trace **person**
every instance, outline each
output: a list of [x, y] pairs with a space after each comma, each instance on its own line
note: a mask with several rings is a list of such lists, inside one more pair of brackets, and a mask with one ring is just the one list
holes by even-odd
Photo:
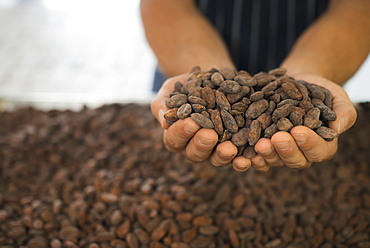
[[[308, 168], [314, 162], [319, 162], [330, 159], [336, 152], [338, 145], [338, 138], [331, 142], [325, 141], [309, 128], [302, 126], [296, 126], [289, 132], [278, 132], [269, 139], [261, 138], [255, 146], [257, 154], [254, 158], [248, 159], [242, 156], [236, 156], [237, 148], [229, 141], [218, 143], [218, 137], [214, 130], [202, 128], [191, 118], [180, 120], [169, 126], [165, 121], [163, 116], [166, 110], [165, 101], [173, 90], [174, 82], [179, 81], [184, 83], [191, 68], [198, 64], [203, 70], [225, 67], [240, 69], [254, 68], [254, 70], [281, 67], [286, 68], [289, 76], [323, 86], [333, 93], [333, 109], [338, 118], [329, 125], [340, 134], [350, 128], [356, 121], [356, 111], [348, 96], [341, 86], [356, 72], [368, 55], [370, 46], [370, 38], [368, 34], [370, 25], [370, 0], [331, 0], [326, 8], [292, 38], [289, 32], [297, 31], [290, 16], [282, 19], [286, 26], [281, 28], [274, 18], [275, 14], [263, 15], [264, 3], [269, 2], [271, 11], [278, 1], [235, 0], [231, 1], [159, 0], [141, 0], [141, 15], [147, 39], [158, 60], [160, 70], [168, 77], [161, 87], [151, 105], [152, 112], [164, 129], [163, 139], [166, 149], [184, 154], [190, 162], [200, 162], [208, 160], [215, 166], [225, 166], [230, 164], [238, 171], [244, 171], [252, 167], [265, 172], [271, 167], [285, 166], [299, 169]], [[242, 30], [240, 26], [246, 25], [249, 31], [245, 38], [236, 42], [228, 42], [226, 37], [198, 7], [206, 2], [223, 2], [224, 10], [228, 4], [234, 4], [233, 8], [238, 16], [232, 16], [232, 26], [225, 27], [225, 13], [220, 20], [215, 11], [210, 11], [214, 22], [220, 22], [224, 31], [229, 32], [229, 37], [238, 36], [236, 29]], [[263, 41], [258, 39], [265, 34], [267, 42], [271, 38], [269, 30], [262, 23], [268, 17], [269, 27], [275, 27], [279, 33], [285, 31], [285, 43], [292, 41], [281, 61], [269, 59], [273, 53], [263, 55], [266, 50], [261, 49]], [[295, 4], [294, 10], [304, 3], [309, 5], [313, 0], [301, 1], [285, 0], [285, 4]], [[279, 50], [273, 45], [281, 43], [278, 38], [274, 44], [267, 44], [267, 50]], [[248, 14], [238, 8], [249, 4], [252, 11]], [[292, 7], [286, 5], [287, 12], [296, 17], [300, 14], [291, 11]], [[255, 62], [259, 57], [264, 57], [267, 62], [263, 63]], [[242, 68], [238, 67], [244, 62], [249, 62]], [[236, 43], [240, 50], [235, 52]], [[277, 11], [284, 11], [280, 6]]]

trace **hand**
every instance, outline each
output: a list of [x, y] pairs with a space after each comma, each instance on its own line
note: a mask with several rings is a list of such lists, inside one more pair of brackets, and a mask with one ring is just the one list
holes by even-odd
[[211, 129], [202, 128], [190, 117], [185, 119], [179, 120], [170, 126], [164, 118], [164, 114], [168, 109], [165, 105], [165, 101], [173, 91], [175, 82], [179, 81], [185, 84], [188, 74], [184, 74], [167, 80], [166, 80], [151, 104], [151, 109], [152, 113], [156, 118], [164, 129], [163, 139], [165, 147], [170, 151], [180, 153], [186, 156], [189, 162], [201, 162], [209, 159], [212, 164], [216, 166], [226, 166], [231, 162], [237, 153], [237, 148], [229, 141], [224, 142], [217, 145], [218, 139], [217, 133]]
[[[265, 171], [272, 167], [288, 166], [288, 167], [301, 169], [310, 167], [313, 162], [319, 162], [330, 159], [336, 152], [338, 145], [338, 138], [328, 142], [323, 139], [310, 129], [304, 126], [296, 126], [289, 133], [285, 132], [279, 132], [273, 135], [271, 139], [264, 138], [259, 140], [255, 147], [258, 154], [250, 161], [242, 157], [235, 158], [233, 162], [235, 167], [241, 170], [245, 170], [250, 167], [249, 162], [257, 170]], [[333, 109], [337, 116], [336, 120], [329, 123], [329, 127], [335, 130], [340, 134], [347, 130], [355, 123], [357, 116], [356, 111], [346, 93], [340, 86], [324, 78], [311, 74], [301, 74], [293, 76], [296, 80], [302, 79], [310, 83], [314, 83], [325, 87], [332, 92], [333, 100]]]

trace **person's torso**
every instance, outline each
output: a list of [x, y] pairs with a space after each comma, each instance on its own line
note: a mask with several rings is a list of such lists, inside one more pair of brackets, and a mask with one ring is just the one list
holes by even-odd
[[198, 7], [216, 28], [224, 39], [230, 51], [232, 57], [238, 69], [244, 69], [251, 73], [268, 70], [277, 67], [287, 55], [298, 37], [314, 20], [324, 12], [328, 4], [328, 0], [197, 0]]

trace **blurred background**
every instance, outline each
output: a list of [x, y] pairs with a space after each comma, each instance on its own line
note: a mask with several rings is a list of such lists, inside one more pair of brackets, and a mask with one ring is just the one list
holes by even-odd
[[[43, 109], [66, 109], [79, 110], [82, 106], [97, 107], [106, 103], [149, 103], [154, 95], [151, 90], [152, 86], [152, 80], [156, 63], [154, 56], [146, 42], [140, 18], [139, 7], [139, 0], [0, 0], [0, 110], [9, 110], [21, 106], [31, 106]], [[369, 57], [356, 75], [346, 84], [345, 88], [353, 102], [370, 101], [370, 60]]]

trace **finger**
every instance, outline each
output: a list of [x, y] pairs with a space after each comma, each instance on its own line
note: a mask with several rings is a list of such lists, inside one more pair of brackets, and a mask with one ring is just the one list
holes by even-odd
[[216, 132], [211, 129], [201, 128], [189, 142], [185, 149], [185, 154], [188, 159], [193, 162], [201, 162], [209, 158], [209, 157], [218, 141], [218, 136]]
[[337, 119], [335, 121], [329, 122], [329, 126], [335, 130], [340, 134], [347, 130], [354, 125], [355, 122], [357, 118], [357, 114], [356, 110], [353, 105], [350, 101], [347, 94], [344, 92], [346, 95], [342, 97], [337, 96], [333, 98], [333, 110], [336, 114], [337, 115]]
[[242, 156], [238, 156], [232, 160], [232, 165], [235, 170], [240, 172], [248, 170], [251, 166], [251, 161], [248, 159]]
[[225, 141], [225, 142], [220, 143], [210, 157], [210, 161], [213, 165], [218, 167], [223, 166], [229, 165], [238, 152], [236, 146], [231, 143], [233, 142], [229, 141]]
[[163, 139], [165, 147], [170, 151], [175, 152], [181, 152], [186, 146], [190, 140], [200, 128], [200, 126], [191, 118], [187, 118], [178, 121], [171, 125], [168, 129], [164, 131], [164, 137]]
[[289, 167], [292, 168], [302, 169], [308, 166], [309, 163], [306, 158], [302, 151], [299, 148], [292, 136], [288, 132], [284, 132], [280, 131], [273, 135], [271, 139], [271, 142], [274, 147], [274, 148], [279, 155], [284, 164]]
[[155, 97], [151, 103], [151, 111], [153, 115], [158, 121], [162, 127], [162, 128], [166, 129], [170, 126], [169, 125], [164, 118], [164, 114], [168, 109], [166, 105], [165, 104], [166, 99], [169, 98], [169, 97], [172, 92], [174, 88], [174, 84], [177, 80], [178, 81], [184, 82], [184, 75], [179, 75], [181, 76], [174, 77], [165, 81]]
[[302, 75], [305, 77], [299, 76], [295, 79], [302, 79], [322, 86], [328, 89], [332, 94], [333, 111], [337, 114], [337, 120], [329, 122], [329, 126], [335, 130], [340, 134], [347, 130], [354, 125], [357, 117], [357, 113], [345, 90], [341, 86], [330, 81], [313, 75]]
[[304, 154], [308, 161], [313, 162], [321, 162], [330, 159], [335, 153], [337, 149], [338, 145], [337, 138], [329, 142], [323, 139], [312, 130], [306, 127], [302, 126], [297, 126], [290, 131], [292, 136], [299, 147], [299, 148]]
[[266, 138], [263, 138], [259, 140], [255, 146], [255, 149], [258, 154], [264, 159], [269, 166], [274, 167], [280, 167], [284, 166], [284, 162], [281, 159], [279, 155], [276, 151], [274, 147], [271, 142], [271, 140]]
[[251, 159], [252, 167], [257, 170], [259, 171], [263, 171], [265, 172], [269, 170], [270, 168], [264, 159], [261, 155], [258, 154]]

